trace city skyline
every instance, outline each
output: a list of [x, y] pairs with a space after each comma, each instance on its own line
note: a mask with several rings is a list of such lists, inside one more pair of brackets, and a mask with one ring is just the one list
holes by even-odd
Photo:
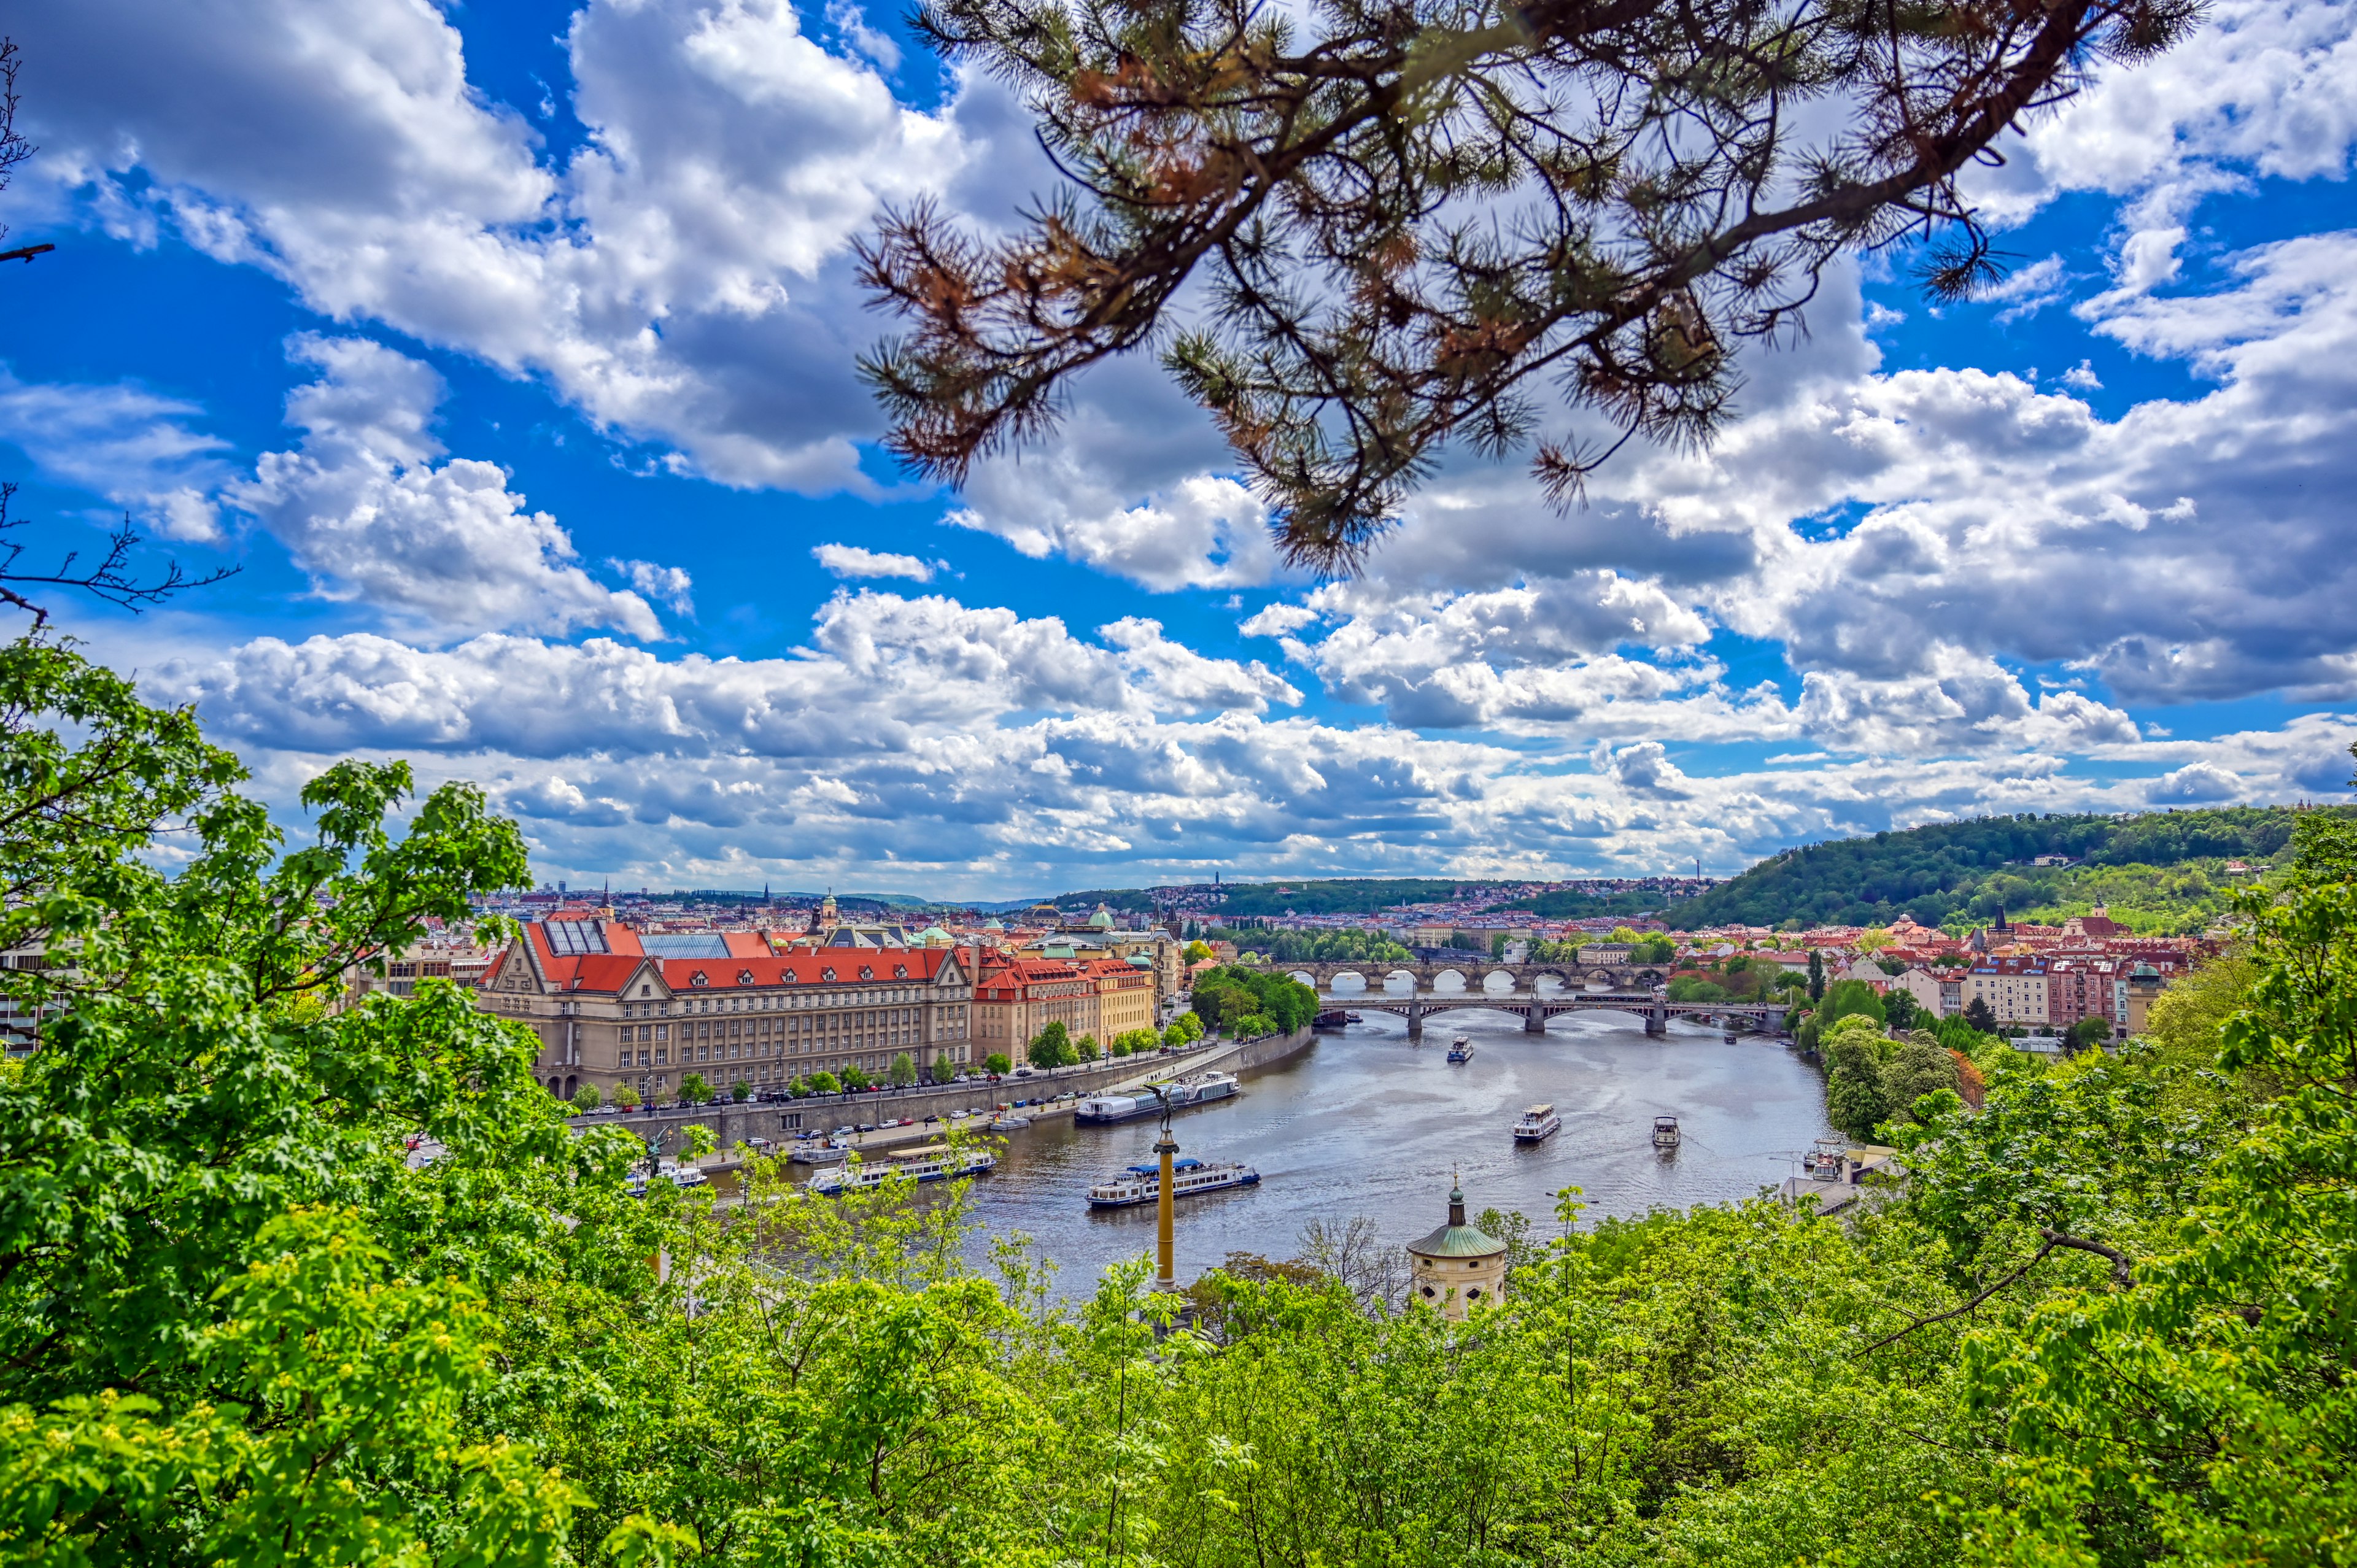
[[124, 515], [189, 569], [242, 572], [140, 618], [60, 599], [56, 620], [158, 699], [190, 702], [288, 822], [301, 782], [342, 754], [411, 757], [425, 782], [470, 778], [523, 825], [541, 876], [669, 887], [906, 886], [942, 898], [1291, 875], [1540, 879], [1738, 870], [1792, 843], [1981, 813], [2341, 800], [2357, 721], [2357, 532], [2344, 503], [2357, 474], [2357, 207], [2349, 180], [2357, 27], [2346, 7], [2241, 0], [2214, 6], [2197, 38], [2129, 74], [2111, 69], [1975, 185], [2010, 271], [1986, 300], [1932, 307], [1897, 255], [1834, 268], [1800, 338], [1749, 357], [1738, 417], [1706, 453], [1630, 446], [1568, 512], [1547, 508], [1519, 466], [1452, 452], [1356, 581], [1316, 582], [1282, 567], [1220, 441], [1144, 358], [1096, 372], [1048, 446], [982, 463], [962, 494], [912, 484], [878, 454], [883, 422], [852, 368], [888, 324], [862, 307], [849, 246], [886, 208], [930, 198], [987, 223], [1053, 184], [1023, 112], [996, 83], [942, 70], [891, 16], [749, 0], [472, 8], [249, 0], [201, 15], [131, 0], [41, 3], [16, 16], [21, 128], [40, 148], [0, 201], [12, 243], [59, 247], [5, 275], [16, 322], [0, 385], [0, 441], [49, 555]]

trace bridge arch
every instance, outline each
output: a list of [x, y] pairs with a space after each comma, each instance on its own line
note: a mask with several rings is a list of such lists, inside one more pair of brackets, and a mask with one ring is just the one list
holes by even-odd
[[1481, 977], [1480, 988], [1485, 993], [1493, 994], [1509, 993], [1518, 990], [1518, 978], [1511, 969], [1492, 969]]
[[1383, 990], [1385, 994], [1405, 996], [1415, 993], [1417, 983], [1417, 976], [1412, 969], [1394, 968], [1384, 974], [1383, 980]]

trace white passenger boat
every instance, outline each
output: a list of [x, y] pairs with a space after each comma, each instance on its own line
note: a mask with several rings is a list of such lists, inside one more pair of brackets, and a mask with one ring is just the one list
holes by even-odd
[[995, 1167], [995, 1156], [983, 1150], [954, 1151], [940, 1144], [926, 1147], [891, 1152], [880, 1162], [854, 1168], [826, 1171], [813, 1177], [808, 1185], [813, 1192], [832, 1196], [849, 1190], [863, 1190], [878, 1187], [896, 1175], [922, 1184], [973, 1176]]
[[1673, 1115], [1658, 1115], [1653, 1120], [1652, 1143], [1658, 1148], [1675, 1148], [1680, 1144], [1682, 1137], [1676, 1117]]
[[1543, 1102], [1529, 1106], [1513, 1126], [1512, 1134], [1517, 1144], [1536, 1144], [1551, 1136], [1560, 1129], [1561, 1122], [1551, 1103]]
[[1157, 1116], [1166, 1103], [1175, 1111], [1232, 1097], [1238, 1093], [1238, 1079], [1232, 1074], [1209, 1069], [1191, 1078], [1175, 1080], [1160, 1086], [1164, 1093], [1159, 1100], [1150, 1089], [1128, 1094], [1098, 1094], [1082, 1100], [1076, 1109], [1074, 1118], [1077, 1125], [1110, 1126]]
[[1469, 1063], [1474, 1054], [1474, 1047], [1468, 1037], [1460, 1036], [1454, 1039], [1447, 1056], [1447, 1061], [1453, 1064]]
[[[1186, 1156], [1173, 1164], [1173, 1200], [1229, 1187], [1257, 1185], [1262, 1177], [1251, 1165], [1223, 1162], [1208, 1163]], [[1111, 1208], [1157, 1202], [1161, 1195], [1158, 1165], [1140, 1163], [1111, 1176], [1090, 1187], [1089, 1197], [1092, 1208]]]

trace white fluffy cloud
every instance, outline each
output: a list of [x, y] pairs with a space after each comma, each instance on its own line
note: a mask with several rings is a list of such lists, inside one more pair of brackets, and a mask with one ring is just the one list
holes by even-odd
[[[226, 487], [226, 499], [256, 517], [285, 543], [323, 598], [363, 601], [399, 625], [432, 635], [503, 628], [555, 632], [607, 626], [647, 640], [663, 636], [660, 622], [640, 592], [604, 586], [576, 564], [571, 539], [550, 514], [529, 511], [498, 465], [461, 457], [436, 465], [442, 449], [429, 429], [445, 386], [432, 368], [367, 339], [304, 336], [291, 345], [292, 357], [322, 373], [287, 399], [287, 422], [305, 433], [299, 449], [264, 454], [251, 478]], [[683, 601], [689, 584], [644, 563], [621, 564], [675, 602]]]
[[823, 569], [837, 576], [856, 579], [877, 578], [903, 578], [920, 583], [931, 582], [934, 565], [914, 555], [876, 552], [862, 547], [829, 542], [813, 547], [812, 554]]
[[545, 165], [523, 121], [469, 86], [458, 31], [426, 0], [231, 0], [209, 7], [155, 6], [137, 0], [38, 0], [11, 20], [19, 43], [43, 62], [44, 91], [28, 108], [45, 152], [36, 171], [120, 235], [152, 241], [166, 225], [218, 258], [267, 268], [328, 317], [371, 319], [548, 383], [599, 424], [673, 447], [681, 467], [736, 485], [864, 488], [851, 438], [877, 426], [850, 360], [872, 327], [855, 308], [843, 260], [851, 238], [884, 203], [942, 189], [969, 153], [951, 122], [899, 105], [869, 60], [832, 54], [809, 38], [789, 0], [597, 0], [571, 27], [575, 111], [592, 140], [560, 168]]
[[544, 868], [659, 883], [897, 865], [944, 890], [979, 893], [1042, 878], [1062, 885], [1245, 865], [1361, 874], [1420, 867], [1470, 875], [1646, 868], [1690, 854], [1723, 870], [1792, 841], [1996, 810], [2119, 809], [2195, 800], [2275, 799], [2336, 781], [2357, 715], [2303, 718], [2282, 731], [2191, 744], [2114, 738], [2098, 748], [2121, 780], [2099, 783], [2036, 751], [1941, 760], [1863, 760], [1709, 776], [1688, 772], [1670, 746], [1650, 737], [1595, 752], [1585, 772], [1566, 771], [1567, 757], [1378, 726], [1345, 728], [1261, 711], [1282, 695], [1266, 672], [1174, 650], [1152, 622], [1116, 622], [1092, 643], [1055, 623], [921, 597], [840, 594], [821, 617], [812, 650], [787, 660], [671, 659], [601, 639], [571, 647], [498, 634], [435, 652], [368, 634], [270, 640], [149, 663], [154, 695], [197, 703], [209, 725], [265, 759], [264, 781], [290, 795], [315, 761], [353, 748], [417, 756], [427, 777], [477, 778], [524, 822]]

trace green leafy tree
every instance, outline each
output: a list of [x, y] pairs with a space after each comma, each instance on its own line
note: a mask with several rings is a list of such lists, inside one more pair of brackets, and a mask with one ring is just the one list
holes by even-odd
[[1966, 1023], [1975, 1030], [1984, 1034], [1995, 1034], [1998, 1028], [1998, 1021], [1985, 998], [1975, 995], [1965, 1005], [1963, 1015]]
[[1892, 1087], [1884, 1080], [1889, 1043], [1871, 1019], [1855, 1014], [1846, 1019], [1820, 1026], [1819, 1044], [1827, 1066], [1826, 1116], [1832, 1124], [1854, 1140], [1871, 1141], [1878, 1125], [1891, 1116], [1897, 1105]]
[[[40, 1047], [0, 1088], [0, 1352], [12, 1370], [0, 1430], [0, 1552], [19, 1560], [235, 1562], [454, 1558], [549, 1561], [585, 1497], [510, 1433], [494, 1343], [498, 1302], [524, 1281], [625, 1265], [648, 1234], [620, 1192], [632, 1143], [611, 1128], [576, 1138], [530, 1072], [538, 1041], [441, 982], [330, 1009], [346, 974], [412, 946], [434, 921], [472, 925], [471, 898], [526, 881], [522, 841], [463, 785], [414, 800], [405, 765], [338, 762], [302, 788], [309, 832], [291, 852], [262, 807], [234, 792], [244, 774], [182, 711], [155, 709], [63, 642], [36, 636], [0, 649], [0, 944], [46, 952], [51, 968], [0, 971], [0, 987], [20, 1009], [48, 1008]], [[413, 1169], [405, 1144], [430, 1136], [442, 1153]]]
[[640, 1097], [636, 1089], [627, 1080], [617, 1085], [615, 1091], [615, 1102], [626, 1111], [636, 1109], [640, 1102]]
[[846, 1065], [840, 1075], [843, 1088], [854, 1091], [863, 1091], [871, 1087], [873, 1081], [862, 1069], [856, 1065]]
[[1807, 975], [1807, 987], [1809, 998], [1813, 1003], [1821, 1000], [1824, 994], [1826, 983], [1825, 972], [1822, 950], [1812, 949], [1809, 954]]
[[1026, 1058], [1033, 1068], [1045, 1070], [1059, 1068], [1076, 1058], [1067, 1026], [1060, 1020], [1050, 1020], [1029, 1043]]
[[1884, 1001], [1866, 981], [1845, 980], [1836, 982], [1826, 988], [1816, 1011], [1822, 1027], [1829, 1029], [1842, 1018], [1854, 1015], [1867, 1017], [1879, 1028], [1887, 1021]]
[[1076, 1060], [1082, 1063], [1092, 1062], [1100, 1058], [1103, 1053], [1094, 1035], [1082, 1035], [1072, 1047]]
[[679, 1097], [682, 1102], [692, 1105], [702, 1105], [709, 1102], [714, 1097], [710, 1085], [700, 1072], [691, 1071], [683, 1075], [679, 1088]]
[[831, 1095], [842, 1092], [843, 1085], [833, 1073], [823, 1070], [811, 1074], [807, 1080], [812, 1090], [820, 1094]]
[[914, 1058], [905, 1051], [895, 1055], [888, 1068], [888, 1082], [897, 1089], [914, 1086], [918, 1079], [918, 1072]]
[[935, 1084], [947, 1084], [953, 1081], [957, 1074], [957, 1066], [946, 1050], [937, 1052], [931, 1068], [931, 1076]]
[[603, 1097], [595, 1083], [584, 1083], [578, 1087], [571, 1102], [575, 1113], [587, 1113], [597, 1110], [603, 1102]]
[[1010, 1070], [1013, 1065], [1011, 1059], [1004, 1053], [993, 1052], [985, 1058], [983, 1065], [987, 1072], [993, 1075], [1003, 1076]]
[[751, 1097], [751, 1086], [747, 1080], [739, 1079], [733, 1082], [730, 1089], [730, 1097], [733, 1101], [740, 1103], [748, 1101]]
[[1233, 1021], [1230, 1027], [1232, 1037], [1239, 1039], [1252, 1039], [1281, 1032], [1275, 1021], [1263, 1014], [1249, 1014]]
[[2100, 1016], [2089, 1016], [2073, 1025], [2065, 1036], [2066, 1049], [2075, 1052], [2094, 1048], [2109, 1042], [2112, 1037], [2112, 1027], [2108, 1020]]
[[1902, 1031], [1913, 1027], [1922, 1013], [1913, 995], [1903, 989], [1893, 987], [1880, 998], [1884, 1009], [1885, 1022], [1891, 1029]]

